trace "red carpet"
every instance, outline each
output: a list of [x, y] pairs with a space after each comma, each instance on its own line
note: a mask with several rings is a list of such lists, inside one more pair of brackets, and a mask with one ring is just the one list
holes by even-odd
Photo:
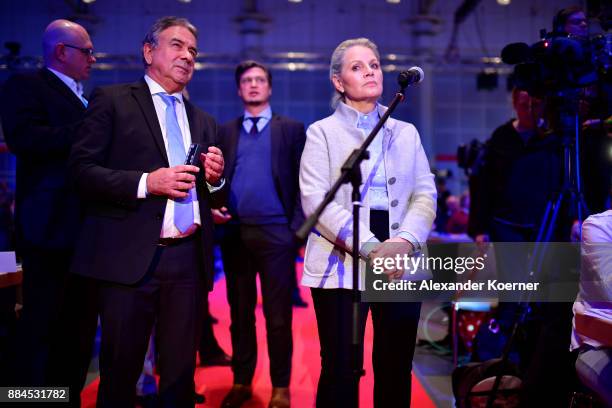
[[[292, 406], [297, 408], [314, 407], [315, 393], [320, 367], [319, 347], [315, 317], [309, 290], [302, 288], [302, 296], [309, 304], [309, 308], [294, 308], [293, 324], [294, 334], [294, 350], [291, 388]], [[257, 308], [258, 363], [253, 384], [254, 397], [249, 403], [244, 405], [245, 408], [266, 408], [270, 396], [271, 386], [268, 373], [269, 367], [263, 314], [260, 302]], [[209, 368], [197, 368], [195, 378], [197, 391], [205, 395], [207, 402], [199, 407], [219, 407], [222, 399], [232, 385], [232, 375], [230, 367], [213, 367]], [[211, 312], [220, 321], [214, 328], [217, 338], [224, 350], [229, 353], [231, 349], [229, 330], [230, 317], [225, 292], [225, 280], [221, 279], [216, 283], [214, 291], [209, 295]], [[360, 407], [372, 407], [373, 377], [371, 361], [372, 329], [370, 318], [366, 327], [365, 342], [365, 365], [366, 375], [361, 379], [360, 398]], [[419, 408], [436, 407], [413, 374], [412, 395], [412, 407]], [[97, 379], [84, 389], [82, 395], [83, 407], [94, 407], [98, 383]]]

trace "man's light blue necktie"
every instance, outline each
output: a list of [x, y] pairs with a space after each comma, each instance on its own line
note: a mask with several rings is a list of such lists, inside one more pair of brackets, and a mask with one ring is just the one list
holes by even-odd
[[83, 87], [81, 82], [76, 82], [76, 87], [77, 93], [79, 98], [86, 108], [88, 107], [88, 100], [84, 97], [83, 92]]
[[[166, 112], [165, 116], [166, 124], [166, 135], [168, 143], [168, 153], [169, 163], [171, 167], [178, 165], [184, 164], [186, 153], [184, 146], [182, 134], [178, 122], [175, 109], [176, 97], [163, 93], [159, 93], [166, 105]], [[189, 196], [183, 199], [175, 199], [174, 220], [175, 225], [181, 233], [185, 232], [193, 223], [193, 188], [189, 192]]]

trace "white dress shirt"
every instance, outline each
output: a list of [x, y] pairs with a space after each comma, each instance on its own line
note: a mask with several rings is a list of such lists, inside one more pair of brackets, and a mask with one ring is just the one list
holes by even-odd
[[[193, 213], [194, 225], [188, 229], [186, 234], [182, 234], [174, 224], [174, 210], [175, 204], [173, 199], [168, 199], [164, 215], [162, 230], [160, 236], [161, 238], [177, 237], [184, 235], [188, 235], [194, 231], [196, 227], [201, 225], [201, 221], [197, 195], [194, 187], [193, 196]], [[157, 117], [159, 122], [166, 151], [168, 151], [168, 144], [165, 119], [166, 115], [166, 105], [159, 93], [167, 93], [162, 86], [145, 74], [144, 78], [151, 93]], [[189, 125], [182, 94], [180, 93], [170, 94], [175, 96], [177, 100], [175, 104], [176, 115], [183, 139], [185, 150], [187, 152], [191, 144], [191, 135]], [[138, 198], [144, 198], [147, 196], [146, 183], [146, 179], [149, 173], [144, 173], [140, 180], [137, 193]]]
[[46, 68], [55, 75], [81, 100], [86, 108], [88, 104], [88, 100], [83, 97], [83, 88], [82, 83], [76, 81], [72, 78], [58, 71], [48, 67]]
[[[257, 122], [257, 131], [260, 132], [267, 126], [272, 117], [272, 110], [269, 104], [257, 117], [260, 119]], [[245, 110], [243, 120], [243, 127], [247, 134], [250, 134], [251, 130], [253, 126], [253, 121], [248, 118], [256, 117], [249, 112]]]
[[[581, 247], [581, 255], [582, 259], [580, 277], [580, 290], [573, 307], [574, 314], [579, 313], [604, 321], [612, 322], [612, 209], [607, 211], [589, 216], [584, 222], [582, 227], [583, 241]], [[570, 350], [574, 350], [586, 344], [592, 347], [603, 347], [601, 343], [595, 339], [590, 338], [587, 333], [581, 333], [576, 330], [576, 322], [574, 316]]]

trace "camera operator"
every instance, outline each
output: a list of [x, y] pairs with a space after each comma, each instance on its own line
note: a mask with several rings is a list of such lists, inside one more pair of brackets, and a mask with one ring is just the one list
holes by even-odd
[[[562, 180], [561, 142], [559, 137], [543, 128], [546, 107], [543, 100], [531, 96], [525, 91], [515, 88], [512, 92], [512, 102], [516, 117], [496, 129], [485, 145], [485, 149], [470, 179], [471, 206], [468, 231], [478, 244], [489, 241], [500, 242], [534, 242], [549, 199], [561, 188]], [[512, 345], [519, 350], [519, 364], [524, 380], [524, 393], [521, 397], [522, 406], [563, 406], [566, 396], [558, 389], [571, 389], [573, 361], [569, 352], [569, 337], [571, 329], [571, 305], [547, 303], [534, 308], [522, 330], [523, 337]], [[526, 252], [520, 246], [506, 246], [496, 249], [498, 279], [506, 281], [514, 281], [526, 278], [528, 259]], [[500, 303], [495, 318], [504, 333], [508, 333], [515, 319], [517, 303]], [[502, 354], [498, 344], [480, 344], [478, 348], [491, 354]], [[558, 224], [564, 228], [571, 224], [571, 219], [564, 219]], [[550, 373], [555, 373], [554, 380], [550, 378]], [[501, 338], [502, 345], [507, 339]]]
[[560, 184], [559, 142], [545, 133], [537, 125], [543, 121], [544, 116], [542, 100], [531, 96], [525, 91], [515, 88], [512, 92], [512, 105], [517, 116], [496, 129], [488, 141], [470, 179], [470, 189], [471, 201], [468, 234], [480, 243], [489, 241], [508, 242], [533, 242], [536, 238], [539, 224], [545, 211], [547, 201]]
[[553, 36], [571, 36], [582, 39], [587, 39], [589, 34], [587, 18], [582, 8], [578, 6], [570, 6], [560, 10], [555, 16], [553, 20]]
[[[593, 68], [597, 70], [597, 80], [592, 84], [581, 89], [578, 104], [578, 111], [581, 125], [580, 152], [581, 160], [582, 192], [590, 214], [603, 212], [610, 207], [611, 168], [609, 155], [612, 147], [612, 140], [608, 135], [604, 125], [606, 118], [610, 117], [610, 99], [611, 95], [610, 74], [609, 70], [607, 57], [604, 53], [611, 50], [601, 50], [601, 36], [590, 39], [587, 17], [583, 9], [578, 6], [570, 6], [559, 11], [553, 19], [553, 27], [552, 34], [553, 38], [566, 37], [579, 43], [584, 54], [592, 59]], [[603, 29], [606, 30], [609, 23], [603, 13], [600, 20]]]

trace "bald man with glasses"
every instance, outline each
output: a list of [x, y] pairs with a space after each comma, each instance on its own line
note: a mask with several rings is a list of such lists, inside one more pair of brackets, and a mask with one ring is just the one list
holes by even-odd
[[43, 36], [43, 55], [45, 67], [35, 72], [14, 74], [4, 85], [0, 103], [0, 112], [6, 141], [10, 150], [17, 158], [16, 221], [16, 242], [18, 254], [23, 263], [23, 311], [19, 322], [14, 355], [13, 370], [7, 374], [7, 380], [15, 385], [28, 386], [44, 386], [53, 385], [70, 386], [71, 405], [79, 406], [79, 394], [87, 372], [97, 320], [95, 305], [95, 292], [89, 280], [68, 273], [78, 230], [79, 202], [67, 179], [67, 161], [77, 129], [84, 116], [88, 102], [83, 93], [83, 82], [89, 78], [92, 65], [96, 62], [93, 52], [93, 45], [88, 33], [81, 25], [67, 20], [55, 20], [46, 27]]

